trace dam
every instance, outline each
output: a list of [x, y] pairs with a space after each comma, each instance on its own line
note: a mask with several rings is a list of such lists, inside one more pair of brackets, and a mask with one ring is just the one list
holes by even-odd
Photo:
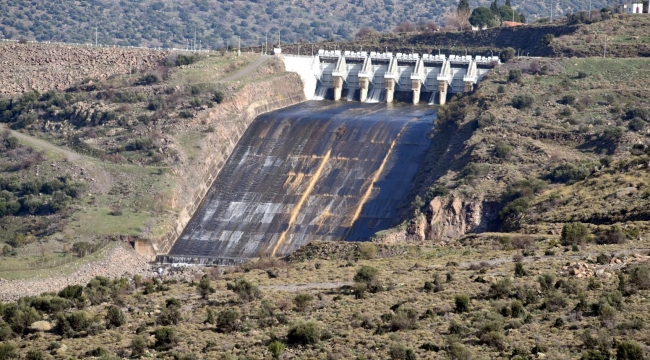
[[173, 264], [233, 265], [258, 256], [282, 256], [314, 240], [362, 241], [399, 223], [398, 210], [408, 204], [412, 182], [432, 141], [430, 135], [438, 108], [422, 104], [444, 104], [449, 94], [470, 91], [498, 61], [497, 57], [431, 55], [327, 51], [321, 49], [317, 56], [283, 56], [286, 70], [300, 74], [306, 99], [314, 100], [260, 115], [247, 128], [193, 215], [167, 254], [158, 254], [157, 262]]
[[284, 255], [313, 240], [366, 240], [377, 232], [395, 225], [398, 209], [405, 199], [412, 180], [430, 144], [429, 134], [437, 112], [434, 107], [399, 104], [365, 104], [354, 102], [310, 101], [259, 116], [248, 128], [191, 220], [168, 254], [158, 256], [158, 262], [232, 265], [259, 256]]
[[283, 56], [288, 71], [298, 72], [305, 84], [305, 93], [308, 99], [350, 100], [364, 102], [391, 102], [398, 97], [403, 101], [415, 104], [422, 102], [444, 105], [449, 94], [464, 92], [471, 92], [487, 73], [500, 62], [497, 56], [482, 56], [431, 54], [416, 54], [339, 51], [318, 50], [318, 56]]

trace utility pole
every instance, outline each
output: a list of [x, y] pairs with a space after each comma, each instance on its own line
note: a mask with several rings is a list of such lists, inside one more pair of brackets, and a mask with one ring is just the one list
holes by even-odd
[[590, 0], [589, 3], [589, 18], [591, 18], [592, 1], [593, 0]]
[[266, 31], [265, 34], [265, 55], [268, 55], [268, 31]]
[[280, 31], [280, 30], [278, 30], [278, 48], [281, 48]]
[[241, 39], [239, 35], [238, 38], [238, 49], [237, 56], [240, 56], [241, 54]]
[[553, 0], [549, 1], [551, 2], [550, 11], [550, 22], [553, 22]]
[[603, 54], [603, 58], [607, 57], [606, 56], [606, 52], [607, 40], [607, 36], [605, 36], [605, 40]]
[[98, 42], [98, 29], [96, 26], [95, 39], [95, 46], [97, 46]]
[[196, 26], [195, 28], [194, 41], [193, 45], [194, 49], [192, 50], [196, 50]]

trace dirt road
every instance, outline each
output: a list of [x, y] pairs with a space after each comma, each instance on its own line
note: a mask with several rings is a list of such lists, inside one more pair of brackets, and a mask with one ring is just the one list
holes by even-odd
[[272, 58], [272, 56], [264, 55], [266, 56], [261, 56], [253, 62], [244, 68], [240, 70], [234, 74], [227, 77], [219, 81], [224, 82], [234, 81], [238, 80], [247, 75], [251, 73], [251, 72], [264, 64]]
[[76, 161], [82, 158], [82, 155], [76, 153], [68, 149], [63, 148], [50, 143], [44, 140], [33, 137], [10, 129], [3, 124], [0, 124], [0, 131], [10, 130], [11, 135], [21, 140], [35, 148], [42, 150], [47, 150], [59, 154], [63, 155], [69, 162]]

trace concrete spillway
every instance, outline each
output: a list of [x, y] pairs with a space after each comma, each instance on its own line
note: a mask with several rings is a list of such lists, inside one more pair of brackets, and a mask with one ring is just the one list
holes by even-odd
[[363, 240], [395, 224], [397, 210], [404, 200], [414, 176], [430, 143], [428, 136], [436, 111], [426, 106], [371, 104], [351, 102], [312, 101], [259, 116], [246, 131], [199, 208], [168, 255], [158, 257], [159, 262], [231, 265], [259, 255], [283, 255], [313, 240]]

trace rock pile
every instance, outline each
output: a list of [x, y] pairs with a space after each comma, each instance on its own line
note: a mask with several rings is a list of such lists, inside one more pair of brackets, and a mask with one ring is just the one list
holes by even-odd
[[0, 280], [0, 301], [14, 301], [23, 296], [31, 296], [38, 295], [45, 292], [57, 292], [69, 285], [78, 284], [83, 286], [96, 276], [103, 276], [111, 278], [116, 278], [124, 276], [131, 277], [136, 274], [145, 277], [150, 277], [155, 275], [147, 261], [133, 251], [123, 246], [117, 246], [101, 260], [96, 262], [91, 262], [81, 265], [72, 275], [64, 277], [53, 277], [45, 279], [25, 280], [18, 280], [12, 281]]
[[140, 49], [108, 48], [43, 44], [0, 43], [0, 96], [11, 96], [33, 90], [44, 91], [52, 89], [62, 90], [87, 78], [95, 78], [100, 79], [119, 74], [128, 74], [130, 70], [146, 71], [159, 65], [169, 54], [169, 52]]

